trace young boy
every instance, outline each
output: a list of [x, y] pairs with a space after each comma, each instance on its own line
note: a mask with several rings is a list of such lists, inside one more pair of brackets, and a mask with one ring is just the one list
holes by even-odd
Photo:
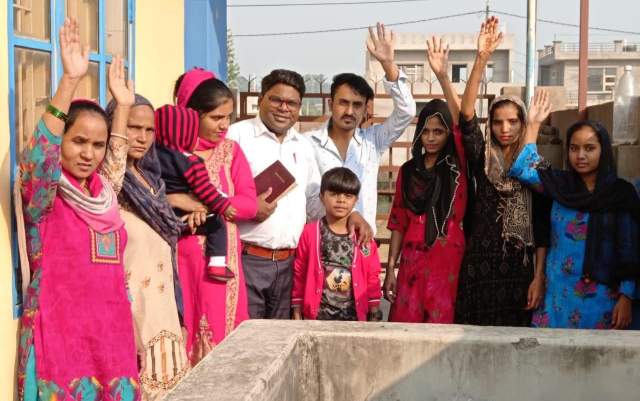
[[[207, 208], [212, 215], [208, 217], [204, 225], [198, 228], [195, 234], [206, 235], [205, 253], [209, 259], [207, 269], [207, 273], [210, 278], [220, 281], [227, 281], [235, 276], [226, 266], [227, 241], [227, 233], [225, 223], [222, 217], [233, 208], [225, 195], [212, 184], [208, 176], [208, 172], [202, 159], [193, 153], [197, 145], [199, 125], [199, 117], [197, 112], [191, 109], [169, 105], [164, 105], [155, 111], [156, 135], [157, 152], [162, 171], [162, 177], [166, 185], [166, 194], [181, 193], [193, 193]], [[180, 217], [186, 213], [176, 208], [176, 214]]]
[[326, 211], [326, 216], [305, 226], [297, 248], [293, 274], [292, 305], [293, 319], [380, 321], [382, 317], [379, 307], [381, 294], [380, 265], [376, 243], [372, 240], [365, 246], [358, 247], [354, 237], [350, 236], [347, 226], [347, 220], [356, 202], [361, 185], [356, 175], [348, 168], [338, 167], [328, 171], [322, 176], [320, 192], [320, 197]]

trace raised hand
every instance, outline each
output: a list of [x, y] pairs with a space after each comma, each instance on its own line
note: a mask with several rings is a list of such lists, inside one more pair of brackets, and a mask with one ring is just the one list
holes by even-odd
[[499, 29], [499, 21], [497, 17], [491, 17], [482, 23], [478, 38], [478, 54], [480, 57], [489, 58], [492, 53], [494, 52], [501, 42], [503, 38], [503, 33]]
[[448, 44], [439, 37], [434, 36], [427, 40], [427, 59], [432, 70], [437, 77], [441, 77], [448, 74], [448, 62], [449, 48]]
[[70, 79], [79, 80], [87, 73], [89, 62], [89, 46], [80, 44], [80, 39], [79, 26], [77, 22], [74, 18], [66, 18], [64, 23], [60, 30], [60, 51], [63, 67], [64, 74]]
[[533, 124], [540, 125], [549, 116], [551, 108], [551, 103], [549, 97], [549, 92], [544, 89], [539, 89], [535, 94], [530, 104], [529, 109], [527, 115], [527, 124]]
[[108, 77], [108, 81], [109, 89], [118, 106], [132, 106], [135, 102], [135, 95], [133, 81], [129, 79], [127, 82], [125, 72], [124, 63], [121, 56], [117, 55], [113, 57], [111, 65], [109, 66]]
[[376, 27], [376, 31], [374, 31], [373, 27], [369, 27], [369, 38], [367, 42], [367, 47], [372, 56], [378, 60], [381, 64], [392, 63], [394, 60], [394, 46], [395, 36], [393, 30], [387, 30], [383, 24], [377, 22]]

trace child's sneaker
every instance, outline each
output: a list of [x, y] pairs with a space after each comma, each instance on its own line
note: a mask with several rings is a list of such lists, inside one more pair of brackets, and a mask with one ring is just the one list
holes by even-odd
[[208, 265], [206, 269], [207, 276], [211, 279], [219, 281], [226, 282], [234, 278], [235, 278], [235, 274], [226, 266], [225, 258], [219, 256], [217, 257], [210, 257]]

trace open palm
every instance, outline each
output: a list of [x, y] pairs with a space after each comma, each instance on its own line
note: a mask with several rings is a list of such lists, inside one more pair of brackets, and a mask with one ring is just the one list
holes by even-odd
[[541, 124], [549, 116], [551, 108], [551, 104], [548, 91], [543, 89], [539, 89], [535, 94], [531, 102], [527, 115], [527, 122], [530, 124]]
[[67, 18], [60, 30], [60, 51], [63, 67], [64, 74], [73, 79], [80, 79], [87, 73], [89, 62], [89, 46], [80, 44], [80, 39], [79, 26], [77, 22], [74, 18]]
[[503, 38], [503, 33], [499, 29], [499, 20], [495, 17], [490, 17], [483, 23], [482, 23], [478, 38], [478, 54], [485, 56], [489, 56], [497, 49]]
[[439, 37], [434, 36], [427, 41], [427, 59], [432, 70], [436, 76], [446, 75], [448, 72], [448, 62], [449, 46]]
[[109, 79], [108, 82], [110, 91], [113, 97], [119, 106], [130, 106], [134, 104], [135, 100], [135, 95], [133, 83], [131, 80], [127, 81], [124, 67], [124, 63], [121, 56], [115, 55], [109, 68], [108, 75]]
[[395, 35], [393, 31], [386, 29], [384, 25], [380, 23], [377, 23], [375, 32], [373, 27], [369, 27], [369, 39], [367, 42], [367, 47], [372, 56], [377, 59], [381, 63], [386, 63], [394, 61], [394, 47]]

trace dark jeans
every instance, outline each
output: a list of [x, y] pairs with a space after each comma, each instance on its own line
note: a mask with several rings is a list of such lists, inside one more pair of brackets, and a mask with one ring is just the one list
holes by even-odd
[[247, 289], [249, 316], [253, 319], [290, 319], [292, 279], [294, 256], [281, 261], [275, 261], [247, 254], [242, 255], [243, 268]]

